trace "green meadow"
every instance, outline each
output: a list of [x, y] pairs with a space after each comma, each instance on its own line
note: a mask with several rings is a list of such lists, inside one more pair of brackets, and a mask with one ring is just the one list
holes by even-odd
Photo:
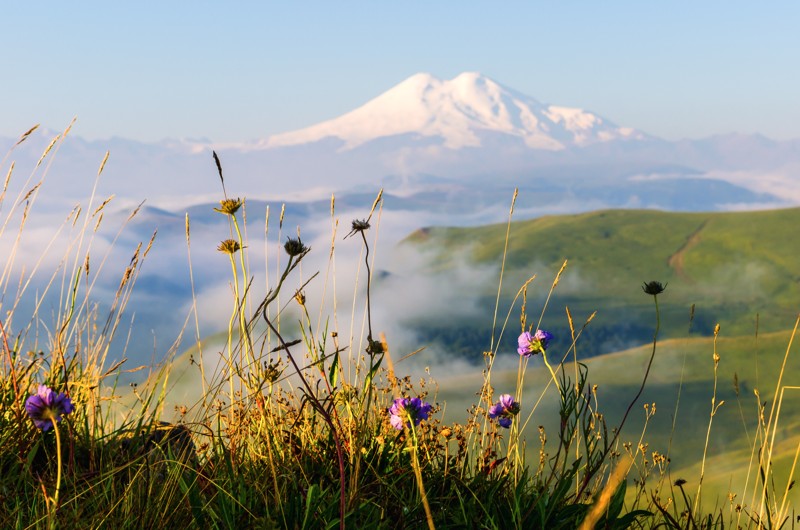
[[[640, 282], [656, 278], [670, 287], [661, 304], [663, 319], [662, 338], [678, 338], [694, 335], [710, 336], [717, 322], [723, 324], [726, 337], [785, 330], [793, 325], [800, 298], [800, 241], [795, 234], [800, 218], [800, 208], [764, 211], [713, 213], [684, 213], [643, 210], [601, 211], [512, 222], [510, 226], [503, 287], [507, 299], [532, 275], [538, 275], [529, 291], [540, 301], [547, 292], [547, 285], [566, 259], [570, 262], [562, 283], [553, 296], [555, 308], [545, 315], [545, 325], [569, 333], [563, 317], [566, 306], [578, 321], [597, 311], [593, 324], [588, 327], [578, 351], [587, 357], [648, 343], [652, 335], [647, 301], [641, 297]], [[471, 228], [424, 228], [409, 236], [403, 243], [427, 254], [430, 270], [440, 272], [465, 263], [499, 265], [505, 246], [507, 228], [506, 224]], [[491, 322], [470, 322], [476, 332], [459, 345], [467, 355], [491, 330]], [[429, 329], [432, 337], [442, 334], [451, 338], [449, 322], [420, 322]], [[497, 285], [476, 293], [488, 311], [494, 307]]]

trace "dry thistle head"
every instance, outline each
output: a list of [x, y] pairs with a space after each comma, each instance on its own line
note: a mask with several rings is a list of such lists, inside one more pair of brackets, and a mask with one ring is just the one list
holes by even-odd
[[226, 199], [220, 201], [220, 208], [214, 208], [214, 211], [227, 215], [231, 216], [235, 214], [243, 204], [243, 200], [239, 198], [233, 199], [226, 198]]
[[352, 230], [355, 231], [362, 231], [366, 230], [370, 228], [370, 223], [366, 220], [359, 220], [357, 219], [352, 221]]
[[221, 242], [217, 248], [218, 251], [226, 253], [231, 255], [240, 250], [241, 248], [240, 244], [236, 241], [232, 239], [226, 239]]
[[370, 228], [369, 222], [367, 219], [361, 220], [356, 219], [352, 221], [351, 227], [351, 231], [345, 236], [345, 239], [357, 233], [362, 233]]
[[310, 249], [304, 245], [299, 237], [295, 239], [288, 238], [284, 246], [286, 253], [291, 257], [295, 257], [299, 255], [303, 254], [309, 251]]
[[666, 288], [666, 284], [661, 285], [661, 282], [655, 281], [650, 281], [643, 284], [642, 288], [645, 293], [649, 295], [655, 296], [663, 292]]

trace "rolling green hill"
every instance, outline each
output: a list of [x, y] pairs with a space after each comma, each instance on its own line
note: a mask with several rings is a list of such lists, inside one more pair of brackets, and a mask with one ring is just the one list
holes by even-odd
[[[516, 291], [529, 276], [538, 275], [529, 290], [529, 313], [537, 319], [539, 307], [564, 259], [570, 260], [542, 324], [563, 338], [569, 334], [563, 309], [566, 305], [580, 322], [597, 309], [598, 315], [587, 329], [579, 350], [587, 357], [645, 344], [651, 338], [653, 325], [652, 301], [639, 289], [643, 281], [658, 280], [669, 285], [660, 299], [663, 337], [686, 337], [687, 331], [707, 337], [719, 321], [731, 335], [783, 330], [792, 325], [800, 306], [800, 208], [767, 211], [712, 213], [680, 213], [645, 210], [618, 210], [539, 218], [511, 223], [501, 313], [505, 314]], [[507, 225], [502, 224], [470, 228], [425, 228], [410, 235], [402, 245], [426, 253], [431, 271], [445, 272], [455, 266], [501, 264]], [[423, 339], [442, 340], [461, 355], [470, 356], [487, 348], [491, 319], [483, 317], [470, 323], [470, 332], [454, 331], [446, 320], [417, 322]], [[488, 316], [494, 311], [497, 284], [476, 287], [475, 291], [463, 295], [475, 297]], [[508, 337], [508, 350], [514, 352], [513, 337]]]

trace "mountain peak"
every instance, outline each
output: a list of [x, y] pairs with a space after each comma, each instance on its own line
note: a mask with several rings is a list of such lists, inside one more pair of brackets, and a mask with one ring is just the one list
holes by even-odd
[[267, 139], [266, 148], [312, 143], [327, 138], [340, 138], [344, 143], [344, 149], [352, 149], [376, 139], [411, 134], [419, 138], [440, 139], [444, 147], [451, 149], [479, 147], [487, 134], [498, 133], [521, 139], [527, 147], [535, 149], [558, 150], [621, 138], [642, 138], [642, 134], [630, 129], [618, 127], [596, 115], [581, 109], [544, 105], [533, 98], [507, 88], [478, 72], [464, 72], [450, 80], [442, 80], [428, 73], [416, 73], [358, 108], [337, 118], [300, 130], [273, 136]]

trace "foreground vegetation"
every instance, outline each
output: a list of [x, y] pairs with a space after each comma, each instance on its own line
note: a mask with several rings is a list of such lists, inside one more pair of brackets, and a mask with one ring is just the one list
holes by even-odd
[[[245, 200], [226, 195], [221, 162], [214, 155], [224, 195], [216, 211], [229, 220], [230, 232], [220, 235], [219, 252], [230, 260], [231, 310], [221, 353], [207, 350], [199, 337], [189, 360], [199, 388], [197, 401], [168, 410], [172, 357], [128, 393], [119, 386], [122, 365], [107, 366], [128, 298], [153, 241], [141, 243], [122, 276], [108, 316], [99, 316], [92, 289], [98, 272], [90, 245], [106, 204], [93, 198], [67, 220], [73, 226], [82, 226], [46, 287], [59, 291], [58, 313], [50, 321], [37, 309], [29, 322], [14, 314], [20, 297], [33, 296], [9, 281], [16, 253], [10, 252], [3, 277], [2, 368], [0, 431], [0, 528], [156, 528], [180, 525], [190, 528], [689, 528], [786, 527], [794, 523], [790, 492], [795, 462], [780, 461], [779, 416], [786, 391], [786, 356], [769, 372], [775, 391], [765, 392], [749, 439], [750, 463], [743, 489], [723, 504], [706, 493], [703, 480], [713, 471], [704, 453], [722, 406], [716, 371], [721, 361], [719, 326], [704, 349], [714, 372], [713, 385], [704, 388], [711, 406], [695, 422], [707, 433], [700, 467], [691, 478], [671, 474], [668, 448], [648, 447], [646, 427], [656, 405], [642, 399], [660, 355], [661, 301], [670, 294], [659, 281], [647, 281], [639, 292], [651, 320], [652, 344], [647, 347], [638, 384], [620, 393], [594, 385], [594, 373], [575, 353], [590, 322], [566, 321], [567, 337], [549, 337], [541, 325], [565, 271], [566, 261], [544, 289], [534, 277], [523, 280], [507, 316], [496, 311], [473, 402], [463, 421], [448, 421], [437, 383], [430, 378], [415, 380], [394, 370], [397, 358], [373, 317], [371, 292], [375, 227], [380, 220], [380, 195], [365, 218], [354, 220], [344, 235], [332, 221], [331, 264], [338, 244], [359, 245], [361, 277], [352, 305], [364, 307], [363, 334], [339, 332], [335, 317], [311, 306], [310, 284], [334, 282], [331, 271], [304, 277], [301, 265], [311, 250], [298, 237], [282, 238], [273, 281], [262, 293], [255, 289], [244, 225]], [[512, 350], [502, 336], [518, 336], [518, 365], [511, 377], [494, 369], [498, 356]], [[7, 219], [24, 218], [36, 191], [9, 200]], [[24, 230], [24, 219], [15, 233], [2, 233], [16, 250]], [[643, 426], [634, 438], [624, 429], [638, 417]], [[327, 289], [314, 301], [323, 309]], [[504, 249], [496, 257], [502, 261], [514, 254]], [[187, 216], [186, 237], [190, 249], [190, 221]], [[508, 244], [510, 223], [500, 240]], [[790, 346], [795, 332], [782, 338]], [[543, 419], [553, 409], [555, 421]]]

